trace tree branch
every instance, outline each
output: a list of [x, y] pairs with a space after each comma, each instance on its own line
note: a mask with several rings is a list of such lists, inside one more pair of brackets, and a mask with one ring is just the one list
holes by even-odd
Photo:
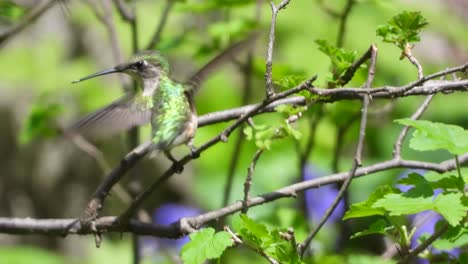
[[42, 1], [38, 4], [33, 7], [19, 22], [5, 29], [0, 32], [0, 46], [4, 45], [7, 40], [19, 33], [23, 30], [30, 25], [42, 15], [53, 6], [56, 0], [50, 0], [46, 1]]
[[[161, 226], [152, 224], [148, 224], [135, 220], [130, 220], [128, 225], [123, 226], [119, 224], [116, 217], [103, 217], [96, 219], [94, 229], [89, 225], [81, 225], [77, 219], [43, 219], [21, 218], [0, 218], [0, 233], [24, 235], [27, 234], [41, 234], [46, 235], [61, 236], [69, 234], [94, 234], [96, 230], [102, 233], [115, 232], [119, 233], [126, 232], [132, 232], [141, 235], [146, 235], [170, 238], [178, 238], [188, 232], [183, 223], [188, 223], [195, 227], [199, 227], [204, 224], [230, 214], [240, 211], [243, 207], [243, 203], [239, 201], [225, 207], [193, 217], [183, 218], [169, 226]], [[342, 172], [311, 180], [296, 183], [262, 195], [249, 199], [248, 204], [249, 208], [282, 198], [289, 197], [295, 197], [296, 193], [300, 192], [313, 188], [318, 188], [324, 185], [337, 183], [345, 180], [350, 172]], [[447, 160], [440, 163], [434, 163], [421, 161], [392, 159], [357, 169], [353, 178], [368, 176], [380, 171], [399, 168], [432, 170], [441, 173], [452, 170], [456, 168], [456, 163], [454, 159]], [[468, 153], [459, 157], [460, 164], [468, 163]]]
[[266, 99], [274, 95], [274, 92], [272, 78], [272, 65], [273, 49], [275, 37], [275, 32], [276, 18], [279, 11], [284, 8], [289, 4], [290, 0], [283, 0], [277, 7], [272, 1], [270, 4], [272, 12], [272, 16], [270, 30], [266, 62], [265, 80], [266, 84]]

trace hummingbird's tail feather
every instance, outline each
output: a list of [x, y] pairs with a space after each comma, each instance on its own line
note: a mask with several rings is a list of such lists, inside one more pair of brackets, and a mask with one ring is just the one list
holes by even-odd
[[71, 135], [78, 134], [88, 138], [94, 139], [112, 135], [118, 133], [125, 131], [135, 126], [142, 125], [150, 122], [151, 117], [151, 113], [149, 109], [145, 109], [143, 105], [136, 105], [134, 95], [126, 95], [120, 99], [86, 116], [67, 129], [65, 133]]
[[190, 77], [186, 83], [191, 86], [191, 91], [190, 89], [191, 94], [195, 94], [200, 86], [200, 85], [212, 72], [214, 70], [231, 59], [239, 53], [251, 46], [255, 41], [258, 37], [260, 35], [258, 31], [255, 31], [246, 38], [234, 44], [229, 47], [206, 64], [203, 67]]

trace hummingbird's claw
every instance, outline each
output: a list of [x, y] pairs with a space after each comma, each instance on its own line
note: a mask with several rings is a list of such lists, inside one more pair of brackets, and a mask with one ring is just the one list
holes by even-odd
[[175, 173], [180, 174], [183, 172], [184, 168], [185, 167], [178, 162], [174, 162], [172, 166], [174, 167], [174, 169]]
[[184, 166], [180, 164], [180, 162], [173, 157], [169, 151], [165, 151], [163, 152], [167, 158], [173, 162], [172, 168], [173, 167], [175, 172], [178, 174], [182, 173], [184, 169]]
[[200, 154], [194, 146], [192, 146], [194, 145], [190, 146], [190, 154], [192, 159], [196, 159], [200, 157]]

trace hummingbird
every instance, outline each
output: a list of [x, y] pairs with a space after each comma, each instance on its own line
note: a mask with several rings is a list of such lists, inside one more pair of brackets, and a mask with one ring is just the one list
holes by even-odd
[[75, 83], [104, 75], [115, 73], [124, 73], [129, 75], [136, 81], [138, 88], [136, 92], [129, 93], [112, 103], [86, 116], [70, 127], [69, 133], [73, 135], [79, 134], [87, 138], [97, 138], [107, 136], [125, 131], [133, 127], [151, 123], [151, 141], [153, 150], [162, 151], [172, 162], [178, 163], [169, 152], [173, 147], [183, 144], [189, 146], [192, 157], [194, 153], [193, 139], [197, 128], [197, 115], [194, 100], [194, 95], [202, 82], [211, 72], [251, 44], [258, 34], [254, 33], [247, 38], [231, 46], [210, 61], [185, 82], [178, 82], [170, 76], [168, 60], [157, 51], [144, 51], [136, 54], [129, 61], [110, 68], [73, 81]]

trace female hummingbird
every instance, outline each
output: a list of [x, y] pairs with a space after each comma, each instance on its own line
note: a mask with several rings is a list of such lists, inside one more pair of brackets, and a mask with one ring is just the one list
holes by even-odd
[[169, 152], [173, 147], [182, 144], [187, 144], [193, 152], [192, 142], [197, 128], [197, 119], [193, 96], [197, 89], [210, 72], [248, 46], [257, 35], [255, 33], [246, 39], [231, 46], [209, 62], [197, 72], [186, 82], [177, 82], [169, 76], [169, 66], [166, 59], [159, 53], [155, 51], [144, 51], [137, 54], [128, 62], [121, 64], [109, 69], [101, 71], [74, 81], [73, 83], [112, 73], [126, 73], [135, 79], [140, 89], [136, 92], [124, 96], [120, 99], [84, 117], [70, 128], [70, 133], [94, 138], [106, 136], [124, 131], [136, 126], [151, 122], [151, 140], [155, 150], [163, 151], [170, 160], [174, 161]]

